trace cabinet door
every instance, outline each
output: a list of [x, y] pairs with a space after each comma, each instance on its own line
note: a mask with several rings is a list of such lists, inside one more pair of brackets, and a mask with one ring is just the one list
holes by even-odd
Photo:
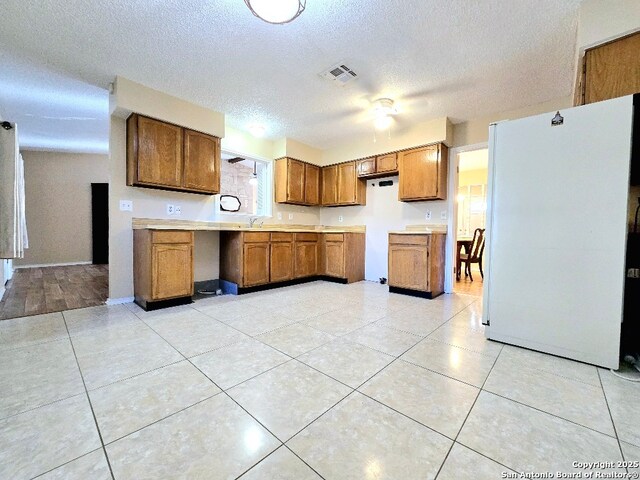
[[311, 205], [319, 205], [320, 201], [320, 167], [314, 166], [316, 165], [304, 164], [305, 172], [305, 203]]
[[357, 180], [355, 168], [355, 162], [346, 162], [338, 165], [338, 191], [337, 200], [338, 204], [352, 204], [356, 202], [356, 182]]
[[395, 245], [391, 244], [389, 247], [389, 255], [388, 259], [389, 277], [388, 282], [390, 286], [423, 291], [428, 291], [428, 247], [417, 245]]
[[376, 158], [374, 157], [369, 158], [358, 161], [357, 168], [357, 176], [367, 176], [376, 173]]
[[137, 172], [137, 183], [176, 187], [182, 187], [182, 164], [183, 128], [145, 117], [139, 116], [137, 128]]
[[269, 243], [251, 243], [244, 245], [243, 286], [248, 286], [259, 285], [269, 283], [270, 253]]
[[412, 150], [400, 153], [399, 160], [400, 175], [399, 182], [399, 194], [400, 200], [418, 200], [423, 199], [438, 198], [439, 172], [439, 158], [437, 145]]
[[584, 80], [585, 86], [585, 103], [591, 103], [636, 93], [640, 91], [640, 32], [592, 49], [585, 52], [585, 76]]
[[397, 153], [390, 154], [376, 157], [376, 172], [378, 173], [391, 172], [399, 170], [398, 169], [397, 157]]
[[344, 242], [331, 242], [327, 241], [325, 244], [325, 275], [341, 278], [345, 278], [345, 273]]
[[271, 243], [270, 264], [270, 282], [278, 282], [290, 280], [293, 278], [293, 266], [294, 262], [293, 249], [293, 242], [279, 242], [277, 243]]
[[184, 130], [184, 167], [183, 186], [188, 189], [204, 191], [212, 194], [220, 192], [220, 148], [219, 139], [212, 136], [189, 130]]
[[335, 205], [337, 202], [338, 165], [333, 165], [335, 166], [324, 167], [322, 175], [322, 205]]
[[317, 275], [318, 267], [318, 261], [317, 242], [296, 242], [295, 247], [295, 277], [297, 278]]
[[296, 160], [288, 159], [287, 178], [287, 201], [294, 203], [305, 203], [305, 164]]
[[173, 298], [192, 295], [193, 291], [193, 277], [192, 246], [189, 244], [154, 244], [152, 247], [152, 294], [153, 300], [157, 300]]

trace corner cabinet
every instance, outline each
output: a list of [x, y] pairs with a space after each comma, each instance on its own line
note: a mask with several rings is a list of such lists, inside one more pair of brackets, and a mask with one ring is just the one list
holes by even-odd
[[146, 310], [158, 306], [166, 306], [168, 301], [172, 301], [176, 304], [190, 302], [193, 294], [194, 274], [193, 248], [194, 242], [194, 235], [192, 231], [150, 230], [144, 230], [134, 230], [134, 288], [135, 302]]
[[127, 185], [213, 195], [220, 192], [220, 138], [137, 114], [132, 114], [127, 120]]
[[445, 234], [389, 234], [388, 263], [388, 283], [390, 292], [399, 293], [405, 293], [428, 298], [433, 298], [443, 293], [444, 289]]
[[320, 184], [321, 168], [317, 166], [291, 158], [285, 158], [275, 160], [275, 198], [277, 203], [282, 203], [311, 206], [317, 206], [320, 202]]
[[428, 200], [446, 200], [447, 187], [448, 148], [443, 144], [436, 144], [398, 152], [399, 184], [399, 200], [406, 202]]
[[366, 205], [366, 181], [362, 179], [358, 178], [356, 163], [355, 161], [351, 161], [334, 165], [323, 167], [322, 178], [322, 206], [335, 206]]

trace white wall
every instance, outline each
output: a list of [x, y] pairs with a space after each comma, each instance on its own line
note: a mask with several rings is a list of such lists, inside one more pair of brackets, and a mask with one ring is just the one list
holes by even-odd
[[579, 51], [583, 51], [588, 48], [631, 33], [640, 29], [640, 1], [636, 0], [584, 0], [580, 7], [577, 46]]
[[91, 201], [91, 183], [108, 183], [108, 155], [82, 154], [35, 151], [22, 151], [25, 169], [25, 204], [29, 246], [23, 259], [15, 259], [14, 267], [33, 265], [91, 262], [92, 258]]

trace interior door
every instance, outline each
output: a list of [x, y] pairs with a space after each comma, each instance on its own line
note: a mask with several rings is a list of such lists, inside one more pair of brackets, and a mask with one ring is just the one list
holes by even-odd
[[610, 368], [617, 368], [623, 293], [629, 181], [632, 96], [560, 111], [565, 120], [561, 126], [551, 126], [556, 112], [492, 125], [490, 140], [488, 216], [484, 297], [484, 320], [490, 322], [486, 332], [489, 338]]
[[109, 247], [109, 230], [108, 193], [109, 187], [108, 183], [91, 183], [92, 201], [92, 264], [109, 264], [108, 252]]

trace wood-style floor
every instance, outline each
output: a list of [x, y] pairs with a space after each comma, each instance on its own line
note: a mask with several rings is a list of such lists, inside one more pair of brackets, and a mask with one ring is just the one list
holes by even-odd
[[0, 320], [100, 305], [105, 303], [108, 295], [108, 265], [75, 265], [69, 266], [16, 269], [13, 278], [6, 286], [6, 291], [0, 303]]
[[479, 270], [474, 264], [472, 268], [473, 281], [471, 281], [469, 277], [465, 277], [463, 272], [461, 275], [460, 281], [454, 281], [454, 290], [456, 293], [470, 295], [478, 296], [482, 296], [482, 292], [483, 284], [482, 277]]

